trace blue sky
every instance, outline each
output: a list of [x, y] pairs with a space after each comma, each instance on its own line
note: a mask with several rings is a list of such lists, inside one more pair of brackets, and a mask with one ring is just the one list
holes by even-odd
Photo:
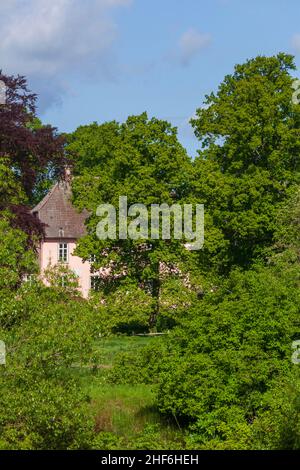
[[1, 66], [4, 72], [26, 74], [33, 90], [39, 93], [39, 113], [43, 121], [55, 125], [62, 131], [70, 132], [80, 125], [95, 121], [102, 122], [114, 119], [122, 122], [130, 115], [147, 111], [148, 115], [168, 120], [178, 128], [180, 140], [193, 157], [198, 145], [188, 121], [202, 102], [205, 94], [215, 89], [226, 74], [233, 70], [234, 65], [259, 54], [272, 55], [282, 51], [292, 53], [296, 56], [296, 65], [300, 65], [300, 5], [298, 0], [199, 0], [51, 0], [11, 0], [0, 4], [0, 15], [1, 41], [0, 48]]

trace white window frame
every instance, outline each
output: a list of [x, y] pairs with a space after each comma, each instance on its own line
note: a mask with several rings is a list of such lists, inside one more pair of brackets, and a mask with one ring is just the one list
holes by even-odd
[[62, 288], [65, 288], [67, 285], [67, 277], [66, 275], [62, 275], [60, 279], [60, 284]]
[[[58, 245], [58, 262], [63, 263], [68, 263], [69, 261], [69, 244], [66, 242], [59, 242]], [[62, 253], [62, 258], [61, 256]]]
[[93, 280], [100, 280], [100, 276], [98, 275], [91, 275], [90, 278], [90, 290], [95, 291], [93, 292], [97, 292], [100, 289], [95, 288], [95, 284], [93, 287]]

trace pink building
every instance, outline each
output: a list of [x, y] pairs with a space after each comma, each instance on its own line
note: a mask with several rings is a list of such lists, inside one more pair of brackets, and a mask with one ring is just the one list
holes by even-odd
[[85, 210], [81, 214], [74, 208], [70, 200], [71, 196], [70, 184], [66, 182], [61, 182], [56, 184], [52, 189], [36, 207], [32, 211], [35, 216], [38, 217], [45, 226], [45, 239], [41, 244], [39, 256], [40, 271], [42, 276], [45, 269], [50, 266], [54, 266], [60, 263], [67, 265], [78, 277], [80, 289], [83, 297], [87, 298], [90, 290], [94, 288], [98, 277], [91, 274], [91, 266], [88, 261], [84, 262], [77, 256], [73, 254], [78, 239], [84, 235], [86, 231], [84, 223], [88, 214]]

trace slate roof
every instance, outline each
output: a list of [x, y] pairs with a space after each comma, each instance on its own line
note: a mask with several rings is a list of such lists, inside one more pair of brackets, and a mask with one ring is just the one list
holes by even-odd
[[70, 200], [71, 196], [71, 191], [69, 183], [63, 182], [55, 184], [51, 190], [43, 199], [31, 212], [38, 217], [45, 226], [45, 238], [54, 238], [77, 239], [86, 234], [86, 229], [84, 223], [89, 214], [85, 210], [80, 213], [75, 209]]

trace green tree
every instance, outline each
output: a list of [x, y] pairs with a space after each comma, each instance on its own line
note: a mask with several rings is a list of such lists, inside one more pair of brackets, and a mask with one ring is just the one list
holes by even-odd
[[[232, 270], [229, 276], [210, 292], [206, 292], [201, 301], [194, 301], [181, 321], [181, 325], [176, 327], [160, 348], [159, 361], [153, 347], [147, 348], [137, 360], [124, 360], [122, 365], [131, 364], [134, 377], [142, 376], [146, 380], [155, 363], [158, 405], [162, 413], [173, 416], [189, 428], [188, 448], [247, 449], [299, 449], [299, 391], [300, 377], [299, 366], [292, 362], [292, 342], [300, 338], [299, 303], [300, 263], [299, 256], [299, 188], [277, 210], [277, 228], [274, 235], [276, 241], [271, 250], [267, 250], [268, 264], [258, 263], [245, 272], [240, 269]], [[115, 377], [120, 376], [121, 369], [119, 361]], [[143, 368], [142, 374], [137, 372], [139, 367]]]
[[39, 283], [26, 282], [20, 289], [10, 291], [10, 297], [0, 292], [0, 337], [6, 346], [6, 365], [0, 365], [0, 384], [1, 388], [0, 407], [0, 449], [27, 450], [79, 449], [92, 448], [94, 444], [93, 421], [88, 408], [89, 398], [82, 390], [75, 369], [92, 363], [92, 343], [94, 336], [93, 312], [83, 300], [71, 300], [61, 291], [45, 287]]
[[[149, 209], [151, 204], [166, 204], [183, 203], [188, 193], [191, 163], [185, 151], [178, 141], [176, 130], [169, 123], [154, 118], [149, 120], [145, 112], [143, 115], [129, 117], [124, 124], [108, 123], [101, 125], [94, 124], [80, 128], [69, 137], [68, 151], [72, 154], [76, 152], [79, 156], [74, 169], [73, 192], [75, 204], [80, 208], [86, 207], [92, 214], [88, 222], [88, 235], [79, 242], [77, 253], [84, 259], [88, 259], [95, 254], [94, 270], [104, 266], [109, 269], [109, 274], [103, 280], [104, 291], [108, 293], [125, 285], [124, 289], [128, 291], [128, 278], [134, 291], [138, 288], [150, 294], [152, 305], [150, 319], [150, 325], [155, 325], [160, 309], [161, 279], [161, 265], [165, 264], [172, 268], [187, 257], [187, 251], [183, 246], [182, 240], [151, 240], [143, 235], [137, 240], [99, 240], [96, 235], [96, 227], [100, 219], [96, 215], [97, 206], [106, 202], [117, 208], [119, 207], [119, 196], [126, 196], [128, 205], [143, 203]], [[131, 296], [136, 300], [136, 293]], [[136, 308], [134, 302], [131, 308]]]
[[28, 237], [22, 230], [11, 227], [11, 215], [7, 213], [0, 218], [0, 236], [1, 240], [0, 245], [0, 291], [6, 291], [6, 295], [10, 296], [11, 291], [19, 287], [26, 276], [37, 272], [37, 267], [36, 256], [34, 252], [28, 248]]
[[208, 216], [208, 223], [206, 227], [206, 243], [204, 251], [200, 253], [202, 263], [224, 270], [233, 264], [246, 265], [266, 247], [272, 245], [274, 230], [276, 226], [276, 211], [279, 203], [287, 197], [289, 187], [299, 182], [300, 122], [300, 106], [292, 103], [292, 79], [291, 72], [296, 69], [292, 56], [281, 53], [272, 57], [258, 57], [236, 66], [233, 74], [226, 76], [216, 92], [206, 97], [205, 106], [197, 110], [197, 116], [191, 122], [203, 148], [194, 162], [193, 195], [204, 202]]
[[[165, 353], [162, 349], [157, 364], [158, 374], [157, 396], [159, 409], [162, 413], [175, 417], [180, 422], [189, 426], [190, 434], [189, 445], [206, 448], [251, 448], [259, 419], [263, 422], [270, 411], [276, 409], [284, 411], [282, 398], [275, 403], [270, 401], [273, 390], [279, 388], [279, 382], [286, 387], [293, 381], [296, 367], [291, 361], [292, 341], [299, 338], [300, 331], [299, 312], [299, 265], [288, 268], [282, 264], [271, 267], [259, 267], [245, 273], [232, 272], [227, 282], [220, 286], [215, 293], [206, 294], [203, 300], [193, 305], [180, 327], [176, 327], [166, 341]], [[277, 431], [279, 422], [273, 422], [273, 428]], [[274, 434], [269, 437], [269, 443], [274, 440]], [[153, 358], [158, 356], [152, 350]], [[148, 364], [153, 364], [153, 360], [148, 360]]]

